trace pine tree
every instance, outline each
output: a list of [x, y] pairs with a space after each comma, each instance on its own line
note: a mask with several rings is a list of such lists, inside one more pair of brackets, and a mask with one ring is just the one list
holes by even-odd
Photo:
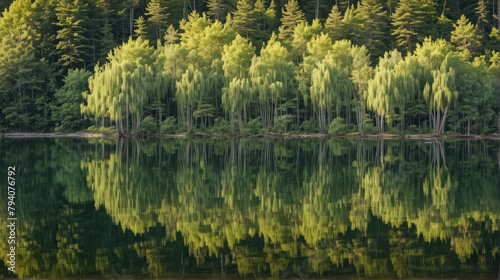
[[153, 24], [155, 28], [155, 32], [157, 40], [161, 39], [162, 34], [161, 30], [166, 24], [168, 13], [166, 13], [166, 9], [167, 8], [162, 5], [161, 0], [151, 0], [148, 4], [145, 15], [149, 16], [147, 20]]
[[254, 46], [255, 46], [259, 49], [260, 49], [263, 43], [269, 39], [269, 33], [267, 29], [266, 16], [266, 9], [264, 4], [264, 0], [257, 0], [255, 3], [254, 8], [254, 12], [256, 27], [256, 33], [253, 40]]
[[98, 22], [101, 24], [100, 29], [100, 38], [98, 41], [99, 47], [99, 51], [98, 55], [101, 61], [104, 61], [106, 57], [110, 50], [117, 46], [113, 36], [112, 16], [114, 12], [108, 0], [98, 0], [96, 4], [97, 9], [101, 11], [102, 17]]
[[444, 13], [438, 18], [437, 27], [437, 29], [439, 33], [440, 39], [445, 39], [449, 41], [451, 37], [451, 32], [453, 29], [453, 25], [452, 21], [445, 16]]
[[454, 26], [455, 29], [452, 32], [451, 41], [455, 46], [458, 51], [462, 52], [463, 57], [467, 59], [478, 51], [481, 46], [479, 33], [477, 27], [471, 23], [469, 21], [463, 14]]
[[165, 43], [166, 44], [172, 44], [177, 43], [177, 42], [179, 39], [178, 31], [172, 26], [174, 25], [170, 25], [167, 30], [164, 37]]
[[233, 14], [232, 21], [234, 30], [243, 37], [247, 39], [253, 38], [255, 34], [256, 30], [256, 24], [257, 24], [255, 15], [253, 5], [251, 0], [239, 0], [237, 6], [237, 10]]
[[395, 28], [392, 33], [396, 41], [396, 45], [404, 49], [409, 53], [413, 52], [414, 47], [417, 42], [419, 34], [423, 22], [420, 20], [420, 16], [418, 13], [418, 6], [420, 3], [414, 0], [402, 0], [397, 8], [395, 13], [392, 17], [392, 24]]
[[279, 24], [279, 21], [276, 15], [276, 6], [274, 0], [271, 0], [270, 4], [265, 13], [265, 21], [268, 32], [271, 34], [276, 31], [277, 28]]
[[57, 125], [56, 131], [71, 131], [77, 129], [81, 129], [84, 119], [80, 112], [80, 104], [83, 102], [82, 93], [88, 90], [88, 80], [92, 73], [82, 69], [75, 69], [77, 70], [70, 69], [67, 75], [64, 79], [64, 85], [55, 92], [55, 106], [53, 110], [53, 118]]
[[356, 33], [357, 42], [366, 46], [369, 51], [372, 58], [383, 54], [386, 48], [385, 41], [386, 39], [385, 34], [385, 30], [387, 26], [386, 21], [386, 14], [383, 10], [383, 6], [376, 0], [361, 0], [361, 1], [358, 7], [356, 16], [359, 22], [359, 28]]
[[208, 15], [214, 19], [219, 21], [222, 20], [223, 16], [224, 16], [225, 8], [222, 0], [207, 0], [207, 5], [208, 9], [207, 14]]
[[141, 38], [144, 40], [146, 39], [147, 35], [146, 26], [146, 22], [143, 17], [144, 16], [140, 16], [136, 21], [134, 25], [135, 27], [135, 33], [137, 37], [137, 38]]
[[0, 100], [2, 101], [0, 113], [0, 126], [7, 127], [16, 130], [26, 130], [29, 126], [31, 122], [30, 117], [31, 113], [27, 109], [27, 105], [31, 103], [28, 99], [29, 94], [33, 95], [33, 90], [39, 87], [39, 81], [36, 74], [37, 60], [35, 57], [35, 51], [33, 47], [33, 39], [29, 33], [25, 24], [14, 29], [9, 30], [9, 34], [0, 39]]
[[334, 42], [343, 39], [343, 27], [342, 16], [339, 10], [337, 5], [334, 5], [325, 23], [325, 30]]
[[476, 14], [478, 18], [478, 20], [477, 25], [481, 27], [482, 31], [483, 36], [485, 32], [485, 26], [488, 22], [487, 17], [488, 17], [488, 13], [487, 6], [488, 5], [487, 0], [479, 0], [478, 5], [475, 10], [476, 10]]
[[88, 23], [87, 8], [88, 5], [80, 0], [61, 0], [56, 8], [56, 13], [58, 22], [55, 24], [61, 28], [57, 33], [56, 38], [58, 42], [56, 46], [56, 51], [59, 56], [59, 63], [64, 67], [72, 68], [78, 65], [85, 66], [85, 60], [88, 56], [87, 51], [89, 48], [85, 34], [88, 30], [85, 25]]
[[293, 35], [295, 27], [301, 22], [305, 21], [305, 17], [298, 4], [296, 0], [290, 0], [285, 6], [282, 11], [281, 25], [279, 28], [279, 38], [282, 42], [285, 47], [290, 47], [293, 40]]

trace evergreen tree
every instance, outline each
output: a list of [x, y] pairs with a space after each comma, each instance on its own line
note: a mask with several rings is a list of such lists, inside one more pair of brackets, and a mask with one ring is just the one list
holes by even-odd
[[337, 5], [334, 5], [325, 23], [325, 30], [334, 42], [343, 39], [343, 25], [342, 16], [339, 10]]
[[112, 16], [114, 12], [110, 4], [109, 0], [98, 0], [96, 4], [97, 8], [101, 11], [102, 15], [102, 19], [98, 21], [101, 24], [100, 29], [100, 40], [98, 41], [99, 45], [99, 51], [98, 55], [101, 61], [105, 61], [106, 57], [110, 50], [117, 46], [113, 36]]
[[454, 26], [454, 30], [452, 32], [451, 41], [455, 46], [458, 51], [462, 52], [463, 58], [470, 59], [470, 55], [475, 55], [479, 50], [481, 46], [479, 33], [477, 27], [471, 23], [469, 21], [463, 14]]
[[85, 61], [88, 57], [88, 52], [89, 47], [87, 44], [88, 39], [85, 35], [88, 30], [86, 26], [88, 22], [88, 17], [87, 13], [88, 9], [88, 4], [84, 3], [80, 0], [61, 0], [56, 7], [56, 13], [58, 21], [55, 24], [61, 28], [57, 32], [56, 38], [58, 42], [55, 50], [59, 57], [60, 66], [72, 68], [79, 65], [85, 67]]
[[222, 20], [224, 16], [225, 8], [222, 0], [207, 0], [207, 6], [208, 8], [207, 15], [211, 16], [213, 19], [218, 20]]
[[88, 91], [88, 80], [92, 73], [82, 69], [75, 69], [77, 70], [70, 69], [63, 81], [64, 85], [55, 92], [55, 105], [53, 109], [53, 117], [56, 124], [56, 132], [63, 131], [72, 131], [76, 129], [82, 129], [84, 118], [80, 112], [80, 105], [83, 101], [82, 93]]
[[479, 0], [478, 5], [478, 7], [476, 7], [476, 15], [478, 19], [477, 25], [482, 29], [482, 33], [484, 36], [485, 32], [485, 26], [488, 22], [488, 15], [487, 4], [488, 6], [487, 0]]
[[383, 6], [376, 0], [361, 0], [361, 1], [358, 7], [356, 16], [359, 23], [359, 28], [356, 33], [356, 41], [360, 44], [365, 45], [369, 51], [372, 58], [377, 57], [382, 54], [383, 54], [386, 48], [385, 41], [386, 41], [385, 30], [387, 26], [386, 21], [386, 14], [383, 10]]
[[395, 13], [392, 17], [392, 24], [395, 28], [392, 33], [396, 41], [396, 45], [404, 49], [409, 53], [413, 52], [414, 46], [418, 41], [418, 37], [420, 36], [421, 27], [423, 23], [418, 12], [418, 7], [420, 3], [414, 0], [402, 0], [397, 8]]
[[177, 43], [177, 42], [179, 39], [178, 31], [172, 26], [174, 25], [170, 25], [167, 30], [164, 37], [165, 43], [166, 44], [172, 44]]
[[237, 10], [233, 13], [232, 22], [234, 30], [243, 37], [247, 39], [252, 39], [256, 32], [256, 27], [257, 23], [253, 5], [251, 0], [239, 0], [237, 6]]
[[140, 16], [136, 21], [134, 25], [135, 27], [135, 33], [138, 39], [139, 38], [140, 38], [144, 40], [147, 38], [146, 22], [143, 17], [144, 16]]
[[33, 39], [29, 33], [26, 24], [11, 30], [9, 34], [1, 39], [0, 44], [0, 100], [2, 103], [0, 114], [0, 126], [13, 129], [19, 131], [29, 129], [31, 122], [31, 112], [27, 109], [30, 102], [29, 98], [29, 94], [38, 87], [40, 82], [36, 74], [37, 62], [33, 45]]
[[451, 32], [453, 29], [453, 25], [452, 21], [445, 16], [443, 12], [440, 17], [438, 19], [437, 26], [437, 30], [441, 40], [442, 39], [450, 40], [451, 36]]
[[296, 0], [289, 0], [283, 9], [282, 12], [281, 24], [279, 28], [279, 38], [285, 47], [290, 47], [293, 40], [293, 35], [295, 27], [301, 22], [306, 20], [304, 14], [299, 7]]
[[[33, 46], [38, 46], [40, 57], [48, 60], [52, 62], [57, 61], [54, 51], [56, 43], [56, 39], [54, 35], [57, 31], [57, 26], [54, 24], [57, 20], [55, 8], [58, 1], [50, 0], [34, 1], [33, 5], [34, 13], [33, 12], [34, 18], [33, 22], [38, 23], [35, 25], [36, 31], [35, 37], [38, 42]], [[23, 12], [27, 13], [30, 11], [25, 9]]]
[[148, 21], [152, 23], [154, 25], [155, 29], [155, 33], [157, 40], [160, 40], [162, 36], [162, 32], [161, 31], [162, 29], [166, 24], [168, 13], [166, 13], [166, 7], [163, 6], [161, 0], [151, 0], [148, 4], [145, 15], [149, 16]]
[[268, 32], [271, 34], [276, 31], [277, 28], [279, 24], [279, 21], [276, 14], [276, 6], [274, 0], [271, 0], [270, 4], [265, 13], [265, 21]]

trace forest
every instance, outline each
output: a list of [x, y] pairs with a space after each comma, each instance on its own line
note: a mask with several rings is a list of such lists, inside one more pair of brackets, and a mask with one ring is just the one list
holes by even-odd
[[0, 22], [0, 132], [68, 132], [81, 131], [126, 134], [196, 134], [327, 133], [332, 135], [381, 134], [491, 134], [499, 130], [500, 75], [499, 66], [499, 4], [491, 0], [200, 0], [1, 0], [0, 7], [3, 11]]

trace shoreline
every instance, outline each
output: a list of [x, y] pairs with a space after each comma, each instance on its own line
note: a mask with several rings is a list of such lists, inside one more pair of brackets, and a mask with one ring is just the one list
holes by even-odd
[[147, 137], [166, 138], [340, 138], [366, 140], [380, 140], [391, 139], [400, 140], [405, 139], [412, 140], [469, 140], [492, 139], [500, 140], [500, 134], [484, 135], [447, 135], [425, 134], [409, 134], [405, 135], [389, 134], [363, 135], [339, 135], [317, 134], [284, 134], [274, 133], [247, 135], [241, 134], [195, 134], [191, 135], [181, 134], [167, 134], [139, 135], [129, 134], [120, 136], [117, 134], [107, 134], [80, 132], [73, 133], [0, 133], [0, 138], [8, 138], [12, 139], [19, 138], [58, 138], [62, 137], [73, 138], [132, 138], [136, 137], [141, 138]]

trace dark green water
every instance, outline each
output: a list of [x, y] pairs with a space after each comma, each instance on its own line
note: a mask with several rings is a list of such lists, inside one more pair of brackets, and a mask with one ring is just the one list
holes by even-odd
[[[454, 141], [426, 143], [422, 141], [371, 141], [304, 139], [146, 139], [142, 140], [28, 139], [0, 139], [0, 182], [7, 182], [7, 167], [15, 165], [17, 169], [16, 215], [17, 221], [16, 276], [20, 278], [173, 278], [263, 278], [274, 277], [286, 279], [319, 278], [496, 278], [499, 271], [499, 141]], [[0, 275], [12, 277], [7, 270], [7, 185], [2, 183], [0, 193], [1, 248]]]

